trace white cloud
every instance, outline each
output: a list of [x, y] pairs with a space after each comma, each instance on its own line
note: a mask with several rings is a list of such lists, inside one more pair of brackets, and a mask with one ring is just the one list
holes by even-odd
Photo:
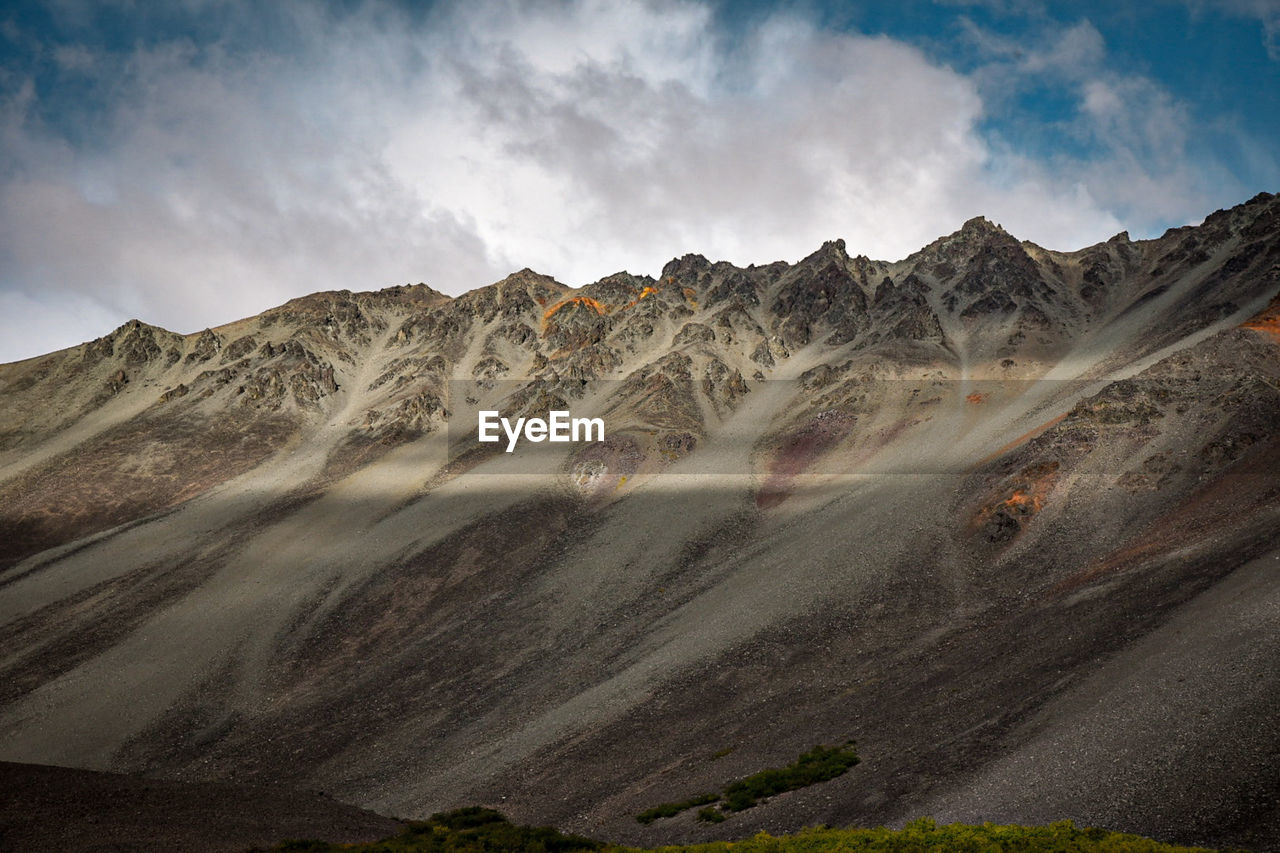
[[[16, 167], [0, 178], [0, 285], [11, 309], [0, 315], [0, 360], [34, 353], [16, 329], [48, 326], [53, 347], [57, 312], [21, 306], [87, 303], [186, 332], [249, 314], [304, 292], [335, 288], [369, 289], [418, 279], [455, 294], [527, 265], [578, 285], [622, 268], [655, 274], [666, 259], [689, 250], [742, 263], [799, 258], [830, 237], [843, 236], [852, 251], [896, 259], [981, 212], [1021, 236], [1058, 248], [1074, 248], [1121, 230], [1115, 209], [1153, 218], [1182, 215], [1193, 200], [1159, 186], [1161, 176], [1181, 167], [1176, 144], [1159, 173], [1142, 165], [1154, 137], [1179, 139], [1185, 117], [1157, 90], [1099, 72], [1072, 77], [1090, 127], [1109, 152], [1102, 162], [1048, 162], [1018, 151], [979, 130], [996, 92], [980, 74], [964, 76], [900, 41], [824, 31], [799, 15], [774, 15], [731, 44], [720, 37], [707, 6], [675, 0], [525, 4], [508, 1], [446, 6], [419, 27], [390, 8], [372, 5], [335, 19], [302, 2], [288, 7], [301, 46], [293, 53], [227, 51], [180, 42], [135, 51], [123, 61], [79, 48], [62, 53], [67, 64], [117, 75], [100, 137], [71, 144], [35, 120], [38, 91], [0, 107], [4, 150]], [[1101, 68], [1105, 51], [1096, 30], [1082, 23], [1022, 62], [1021, 74]]]
[[[1193, 159], [1188, 150], [1189, 135], [1194, 123], [1187, 106], [1151, 78], [1112, 70], [1103, 36], [1088, 19], [1065, 25], [1045, 18], [1021, 41], [999, 35], [966, 21], [966, 37], [983, 59], [972, 77], [986, 103], [1016, 115], [1018, 98], [1035, 89], [1047, 89], [1074, 103], [1074, 109], [1047, 123], [1039, 116], [1030, 117], [1039, 135], [1051, 139], [1050, 147], [1042, 153], [1006, 151], [1001, 159], [1031, 157], [1061, 185], [1074, 184], [1097, 206], [1123, 221], [1137, 234], [1153, 231], [1157, 226], [1185, 222], [1206, 212], [1215, 202], [1215, 186], [1222, 187], [1223, 171]], [[1055, 150], [1051, 146], [1054, 136], [1068, 143]]]

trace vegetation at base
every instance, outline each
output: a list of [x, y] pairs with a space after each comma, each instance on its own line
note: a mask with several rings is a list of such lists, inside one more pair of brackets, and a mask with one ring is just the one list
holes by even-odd
[[897, 830], [813, 828], [778, 837], [763, 833], [740, 841], [661, 847], [644, 851], [563, 834], [551, 828], [512, 825], [497, 811], [475, 807], [436, 815], [426, 821], [411, 824], [398, 836], [368, 844], [340, 845], [314, 841], [290, 841], [273, 848], [274, 853], [508, 853], [674, 853], [1016, 853], [1214, 853], [1205, 849], [1175, 846], [1132, 835], [1076, 827], [1069, 820], [1038, 827], [985, 824], [980, 826], [957, 824], [940, 826], [926, 817]]
[[397, 836], [367, 844], [345, 845], [314, 841], [287, 841], [271, 849], [277, 853], [337, 853], [341, 851], [359, 851], [363, 853], [596, 853], [607, 846], [601, 842], [578, 836], [564, 834], [551, 827], [534, 827], [511, 824], [499, 811], [480, 807], [470, 807], [434, 815], [426, 821], [412, 822]]
[[721, 798], [719, 794], [710, 793], [696, 796], [683, 801], [664, 803], [644, 811], [637, 815], [637, 820], [643, 824], [648, 824], [659, 818], [671, 817], [690, 808], [718, 802]]
[[[823, 827], [803, 830], [794, 834], [775, 837], [765, 833], [739, 841], [653, 848], [645, 853], [1194, 853], [1209, 853], [1203, 848], [1191, 848], [1165, 844], [1138, 836], [1075, 827], [1070, 820], [1039, 827], [985, 824], [979, 826], [958, 824], [940, 826], [925, 817], [900, 829], [834, 829]], [[604, 853], [622, 853], [623, 848], [609, 847]]]
[[[842, 775], [859, 762], [853, 740], [843, 746], [837, 747], [816, 746], [785, 767], [764, 770], [728, 784], [720, 795], [708, 794], [683, 801], [660, 804], [637, 815], [638, 821], [646, 825], [659, 818], [671, 817], [696, 806], [708, 806], [698, 811], [698, 819], [705, 822], [719, 823], [726, 819], [725, 812], [738, 812], [755, 806], [761, 799], [827, 781]], [[719, 810], [709, 805], [723, 801]]]

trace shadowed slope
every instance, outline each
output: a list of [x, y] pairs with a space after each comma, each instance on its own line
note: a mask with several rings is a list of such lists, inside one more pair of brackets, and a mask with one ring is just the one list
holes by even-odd
[[97, 850], [205, 853], [240, 853], [252, 847], [265, 848], [291, 837], [324, 837], [336, 842], [370, 841], [397, 832], [400, 822], [337, 802], [319, 794], [224, 783], [183, 783], [64, 768], [0, 762], [0, 787], [6, 794], [0, 805], [0, 838], [6, 849], [34, 853]]
[[[655, 802], [680, 800], [788, 761], [814, 743], [858, 740], [862, 764], [818, 789], [793, 791], [729, 819], [716, 833], [897, 820], [926, 811], [1024, 822], [1033, 805], [1019, 791], [1044, 791], [1043, 814], [1216, 846], [1259, 837], [1276, 784], [1266, 759], [1278, 691], [1265, 654], [1280, 633], [1268, 609], [1246, 633], [1232, 585], [1269, 587], [1259, 564], [1280, 532], [1280, 360], [1263, 311], [1280, 289], [1280, 202], [1268, 195], [1152, 241], [1113, 240], [1069, 254], [1043, 250], [979, 219], [896, 264], [849, 256], [837, 240], [799, 262], [741, 269], [692, 255], [672, 261], [656, 279], [620, 273], [575, 291], [528, 270], [453, 300], [422, 288], [314, 295], [228, 326], [185, 337], [133, 324], [94, 343], [0, 369], [0, 520], [9, 568], [0, 567], [0, 757], [206, 779], [284, 780], [407, 817], [476, 802], [500, 804], [515, 816], [631, 843], [704, 839], [711, 830], [688, 815], [642, 827], [630, 817]], [[1215, 681], [1209, 658], [1191, 657], [1187, 677], [1222, 686], [1175, 708], [1139, 661], [1179, 619], [1196, 625], [1207, 648], [1245, 648], [1238, 681]], [[478, 409], [540, 415], [552, 406], [606, 419], [605, 442], [495, 450], [473, 442]], [[1109, 744], [1071, 784], [1041, 785], [1030, 750], [1071, 748], [1060, 738]], [[1103, 672], [1129, 682], [1145, 714], [1121, 719], [1082, 710]], [[1142, 720], [1186, 746], [1158, 760], [1143, 760]], [[1185, 805], [1183, 779], [1196, 771], [1213, 795]], [[1206, 759], [1228, 731], [1232, 761]]]

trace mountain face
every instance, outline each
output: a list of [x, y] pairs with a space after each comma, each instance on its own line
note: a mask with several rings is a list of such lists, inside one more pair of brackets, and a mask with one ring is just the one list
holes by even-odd
[[[1280, 846], [1280, 198], [1265, 195], [1154, 240], [1132, 242], [1125, 233], [1079, 252], [1049, 252], [979, 218], [895, 264], [851, 256], [837, 240], [797, 263], [741, 268], [687, 254], [652, 277], [620, 273], [576, 290], [528, 270], [453, 299], [422, 285], [308, 295], [249, 319], [184, 337], [134, 320], [96, 341], [0, 369], [0, 758], [179, 779], [286, 783], [404, 818], [471, 803], [497, 806], [515, 818], [635, 844], [914, 818], [1035, 823], [1064, 818], [1181, 842]], [[853, 738], [863, 762], [839, 779], [777, 797], [716, 827], [684, 815], [640, 826], [634, 814]], [[603, 442], [506, 446], [476, 442], [477, 412], [543, 417], [552, 408], [605, 421]]]

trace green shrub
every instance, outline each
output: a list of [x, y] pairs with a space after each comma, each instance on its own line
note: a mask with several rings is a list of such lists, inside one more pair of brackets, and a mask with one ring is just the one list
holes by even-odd
[[335, 845], [318, 842], [289, 842], [272, 849], [277, 853], [335, 853], [352, 850], [362, 853], [594, 853], [606, 845], [601, 842], [579, 836], [564, 834], [553, 828], [513, 825], [500, 812], [480, 807], [469, 807], [434, 815], [426, 821], [412, 822], [398, 835], [373, 844], [359, 845]]
[[[374, 844], [334, 845], [310, 841], [292, 841], [273, 848], [276, 853], [527, 853], [1210, 853], [1202, 848], [1178, 847], [1138, 836], [1077, 827], [1068, 820], [1044, 826], [938, 824], [927, 818], [916, 820], [897, 831], [885, 828], [857, 829], [812, 828], [778, 838], [763, 832], [742, 841], [663, 847], [644, 851], [612, 845], [562, 833], [547, 827], [516, 826], [492, 810], [466, 809], [434, 816], [427, 821], [413, 824], [399, 835]], [[724, 813], [710, 806], [699, 812], [717, 813], [722, 821]]]
[[703, 822], [714, 823], [724, 822], [727, 818], [724, 812], [714, 806], [706, 806], [698, 811], [697, 816], [698, 820]]
[[496, 824], [508, 824], [507, 818], [498, 811], [484, 807], [472, 806], [433, 815], [424, 825], [428, 828], [438, 826], [453, 830], [463, 830]]
[[765, 770], [726, 785], [721, 794], [705, 794], [685, 801], [660, 804], [637, 815], [637, 820], [646, 825], [660, 818], [671, 817], [696, 806], [713, 804], [725, 800], [721, 810], [706, 808], [697, 813], [702, 821], [721, 822], [727, 818], [724, 812], [737, 812], [755, 806], [760, 799], [833, 779], [843, 774], [859, 762], [853, 740], [843, 746], [837, 747], [816, 746], [785, 767]]
[[741, 811], [756, 805], [758, 800], [836, 778], [858, 763], [859, 759], [851, 742], [842, 747], [830, 747], [818, 746], [803, 754], [793, 763], [783, 768], [765, 770], [732, 783], [724, 788], [725, 809], [729, 811]]
[[671, 817], [691, 808], [717, 802], [721, 797], [717, 794], [709, 793], [696, 796], [687, 800], [676, 802], [663, 803], [644, 811], [637, 815], [637, 820], [641, 823], [646, 825], [660, 818]]

